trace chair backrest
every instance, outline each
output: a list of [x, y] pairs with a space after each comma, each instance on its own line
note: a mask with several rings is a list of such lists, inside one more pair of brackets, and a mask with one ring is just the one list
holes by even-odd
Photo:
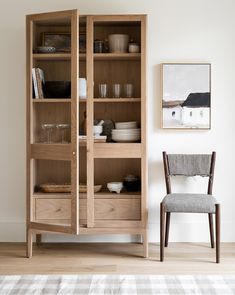
[[208, 194], [212, 194], [212, 190], [214, 173], [216, 153], [214, 152], [211, 154], [168, 154], [165, 152], [163, 152], [163, 157], [165, 176], [167, 193], [171, 193], [171, 187], [170, 176], [197, 176], [195, 175], [209, 177], [208, 188]]

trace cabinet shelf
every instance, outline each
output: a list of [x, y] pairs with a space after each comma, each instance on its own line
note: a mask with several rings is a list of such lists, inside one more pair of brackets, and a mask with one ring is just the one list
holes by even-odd
[[[141, 56], [141, 53], [94, 53], [94, 60], [140, 60]], [[33, 59], [38, 60], [46, 60], [50, 61], [57, 60], [70, 60], [71, 58], [71, 53], [34, 53], [33, 55]], [[79, 59], [81, 60], [85, 60], [86, 58], [86, 53], [80, 53], [79, 55]]]
[[[45, 60], [49, 61], [58, 60], [70, 60], [71, 58], [71, 53], [34, 53], [33, 55], [33, 59], [38, 60]], [[79, 59], [81, 60], [85, 60], [86, 58], [86, 54], [84, 53], [80, 53], [79, 55]]]
[[[123, 191], [119, 194], [109, 192], [108, 190], [105, 190], [98, 193], [95, 193], [94, 196], [97, 199], [140, 199], [141, 197], [141, 192], [131, 192]], [[41, 198], [58, 199], [62, 198], [61, 199], [67, 198], [65, 199], [71, 199], [71, 194], [67, 193], [48, 193], [37, 192], [33, 193], [33, 195], [34, 198]], [[84, 199], [88, 198], [87, 197], [87, 194], [85, 193], [79, 193], [79, 198]]]
[[[33, 99], [33, 103], [71, 103], [71, 99], [69, 98], [49, 98], [37, 99], [33, 98], [32, 101]], [[83, 99], [79, 99], [79, 102], [82, 103], [86, 103], [87, 100]]]
[[141, 102], [141, 98], [94, 98], [94, 102], [97, 103], [116, 103], [133, 102]]
[[141, 54], [139, 53], [95, 53], [94, 56], [94, 60], [100, 61], [101, 60], [140, 60], [141, 56]]
[[69, 98], [51, 98], [35, 99], [33, 97], [32, 101], [33, 99], [33, 103], [59, 103], [57, 102], [62, 103], [70, 103], [71, 101], [71, 99]]
[[94, 158], [140, 158], [141, 156], [142, 147], [141, 143], [94, 143]]

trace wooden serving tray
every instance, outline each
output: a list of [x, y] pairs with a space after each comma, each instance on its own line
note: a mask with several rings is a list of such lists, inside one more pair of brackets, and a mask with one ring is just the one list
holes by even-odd
[[[46, 193], [71, 193], [71, 184], [63, 184], [57, 185], [59, 184], [54, 184], [50, 183], [52, 184], [41, 184], [39, 187], [41, 191], [41, 192]], [[82, 193], [86, 193], [87, 191], [87, 185], [85, 184], [79, 184], [79, 192]], [[99, 192], [102, 188], [102, 185], [95, 185], [94, 187], [94, 191], [95, 193]]]

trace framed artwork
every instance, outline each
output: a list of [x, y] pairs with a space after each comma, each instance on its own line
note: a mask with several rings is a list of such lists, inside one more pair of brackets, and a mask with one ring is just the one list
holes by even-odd
[[51, 46], [55, 47], [57, 52], [71, 52], [71, 35], [68, 31], [68, 33], [64, 32], [60, 33], [44, 32], [43, 34], [43, 38], [42, 42], [43, 46]]
[[163, 63], [161, 68], [162, 70], [162, 95], [161, 99], [162, 103], [162, 128], [169, 129], [211, 129], [211, 64], [207, 63]]

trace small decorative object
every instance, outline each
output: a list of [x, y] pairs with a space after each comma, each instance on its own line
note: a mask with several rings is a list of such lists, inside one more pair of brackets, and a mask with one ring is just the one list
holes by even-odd
[[119, 194], [120, 194], [120, 193], [123, 188], [123, 183], [121, 182], [109, 182], [111, 183], [107, 183], [107, 188], [108, 188], [110, 192], [115, 192]]
[[102, 98], [107, 98], [108, 94], [108, 84], [99, 84], [99, 97]]
[[113, 97], [116, 98], [120, 98], [121, 96], [121, 84], [113, 84]]
[[129, 43], [129, 48], [128, 49], [129, 53], [139, 53], [140, 52], [140, 48], [138, 44], [136, 43]]
[[104, 121], [104, 122], [102, 126], [103, 126], [103, 130], [102, 135], [106, 135], [107, 137], [107, 142], [111, 142], [112, 140], [112, 131], [114, 128], [114, 122], [111, 120], [107, 120], [109, 119], [105, 120]]
[[66, 138], [66, 129], [67, 131], [70, 127], [70, 125], [68, 124], [57, 124], [56, 127], [58, 129], [61, 131], [61, 142], [62, 144], [67, 143], [69, 142], [65, 140]]
[[137, 176], [131, 175], [127, 175], [124, 179], [123, 184], [125, 188], [128, 192], [133, 192], [140, 191], [141, 187], [141, 182], [139, 177]]
[[183, 129], [210, 129], [211, 125], [211, 64], [207, 63], [164, 63], [162, 67], [162, 128]]
[[42, 43], [43, 41], [43, 46], [46, 46], [55, 47], [57, 52], [71, 52], [71, 33], [63, 32], [59, 33], [49, 32], [44, 32], [43, 34]]
[[112, 34], [108, 36], [109, 50], [112, 53], [124, 53], [128, 52], [129, 35], [123, 34]]
[[51, 137], [53, 129], [55, 128], [55, 124], [49, 124], [45, 123], [41, 125], [42, 129], [46, 131], [47, 139], [48, 140], [44, 143], [48, 143], [48, 144], [52, 143], [52, 135]]
[[56, 48], [52, 46], [38, 46], [37, 48], [37, 52], [40, 53], [54, 53], [56, 52]]
[[93, 135], [97, 136], [101, 135], [101, 134], [103, 130], [103, 126], [101, 125], [102, 126], [98, 125], [94, 125], [93, 128]]
[[94, 43], [94, 53], [103, 53], [104, 51], [104, 41], [100, 40], [95, 40]]
[[71, 94], [71, 82], [69, 81], [47, 81], [46, 80], [45, 85], [46, 98], [70, 98]]
[[86, 99], [87, 97], [87, 83], [86, 78], [79, 78], [79, 98], [82, 99]]
[[133, 84], [124, 84], [124, 96], [127, 98], [132, 98], [133, 96], [133, 88], [134, 90]]

